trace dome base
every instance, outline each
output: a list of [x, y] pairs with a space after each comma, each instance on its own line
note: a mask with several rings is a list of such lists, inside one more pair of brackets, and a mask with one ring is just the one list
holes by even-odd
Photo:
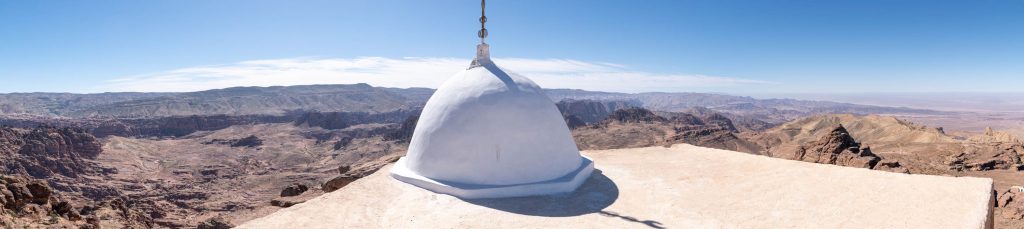
[[441, 194], [446, 194], [463, 199], [497, 198], [512, 197], [531, 196], [555, 194], [572, 192], [582, 184], [591, 174], [594, 168], [594, 164], [592, 160], [586, 157], [582, 157], [580, 165], [577, 169], [566, 175], [556, 179], [546, 181], [530, 183], [510, 185], [489, 185], [467, 184], [443, 181], [432, 179], [422, 176], [411, 170], [406, 165], [406, 157], [402, 157], [396, 163], [390, 172], [392, 177], [403, 182]]

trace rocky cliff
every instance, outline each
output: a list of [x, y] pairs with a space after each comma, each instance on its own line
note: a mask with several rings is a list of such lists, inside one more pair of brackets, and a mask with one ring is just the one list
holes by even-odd
[[326, 129], [344, 129], [358, 124], [375, 123], [400, 123], [406, 121], [409, 117], [418, 116], [421, 111], [420, 109], [406, 109], [404, 110], [398, 110], [390, 112], [377, 113], [355, 112], [308, 112], [297, 118], [294, 122], [297, 125], [302, 125], [320, 127]]
[[640, 147], [681, 143], [687, 143], [701, 146], [747, 152], [756, 152], [758, 147], [736, 136], [737, 131], [728, 118], [716, 113], [710, 113], [702, 117], [685, 113], [665, 113], [672, 118], [666, 118], [644, 108], [627, 108], [614, 111], [603, 121], [574, 129], [573, 134], [581, 149], [606, 149]]
[[3, 168], [5, 174], [18, 174], [27, 175], [38, 178], [46, 178], [58, 175], [74, 178], [80, 175], [97, 173], [103, 170], [92, 162], [85, 159], [95, 159], [102, 151], [101, 145], [96, 138], [82, 130], [70, 128], [59, 128], [43, 126], [29, 130], [15, 129], [7, 127], [0, 128], [0, 164]]
[[640, 106], [641, 105], [635, 102], [610, 100], [606, 101], [596, 100], [578, 100], [568, 99], [557, 102], [556, 105], [562, 114], [567, 117], [573, 116], [584, 124], [591, 124], [605, 119], [608, 115], [617, 110]]

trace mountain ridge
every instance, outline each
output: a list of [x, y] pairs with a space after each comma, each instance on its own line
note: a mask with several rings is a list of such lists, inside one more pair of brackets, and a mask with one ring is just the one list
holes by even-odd
[[[260, 87], [234, 87], [192, 92], [168, 92], [160, 93], [122, 92], [87, 94], [61, 93], [16, 93], [0, 94], [0, 116], [28, 116], [82, 118], [143, 118], [198, 115], [279, 115], [296, 110], [308, 110], [326, 112], [386, 112], [423, 106], [433, 92], [431, 88], [400, 88], [378, 87], [363, 83], [352, 84], [308, 85]], [[710, 93], [685, 92], [679, 93], [656, 92], [638, 93], [626, 93], [591, 91], [576, 89], [545, 89], [552, 101], [570, 100], [611, 100], [634, 104], [656, 111], [682, 112], [695, 107], [706, 107], [717, 111], [747, 116], [774, 123], [779, 123], [808, 115], [828, 113], [878, 114], [939, 114], [941, 111], [895, 107], [873, 106], [823, 101], [813, 101], [789, 99], [756, 99], [752, 97]]]

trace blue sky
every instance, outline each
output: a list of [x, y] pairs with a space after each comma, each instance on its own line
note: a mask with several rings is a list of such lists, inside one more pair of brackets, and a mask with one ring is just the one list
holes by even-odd
[[[1022, 92], [1024, 83], [1024, 1], [719, 1], [598, 1], [493, 0], [487, 3], [493, 56], [506, 59], [506, 67], [537, 80], [542, 86], [630, 92], [649, 91], [692, 91], [743, 94], [762, 93], [981, 92]], [[180, 1], [0, 1], [0, 92], [190, 91], [227, 86], [363, 82], [401, 87], [436, 85], [472, 57], [479, 10], [478, 1]], [[362, 75], [368, 68], [381, 74]]]

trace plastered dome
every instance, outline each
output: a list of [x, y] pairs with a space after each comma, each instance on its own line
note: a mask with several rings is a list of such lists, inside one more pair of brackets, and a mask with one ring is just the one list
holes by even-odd
[[536, 195], [571, 192], [589, 176], [593, 168], [593, 163], [580, 155], [563, 118], [555, 105], [534, 82], [520, 75], [508, 73], [490, 61], [486, 43], [478, 46], [478, 57], [469, 68], [455, 75], [440, 86], [426, 104], [415, 128], [407, 155], [398, 162], [391, 173], [398, 179], [437, 192], [464, 198], [485, 198]]

